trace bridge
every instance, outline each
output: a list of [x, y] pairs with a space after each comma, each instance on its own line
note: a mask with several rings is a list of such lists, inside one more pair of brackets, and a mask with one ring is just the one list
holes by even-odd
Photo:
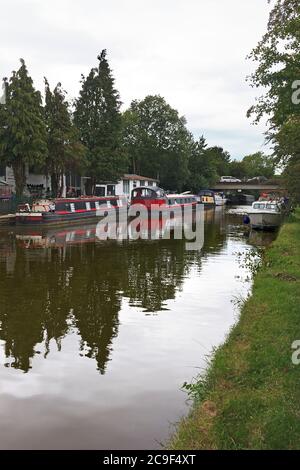
[[278, 184], [268, 183], [269, 182], [261, 183], [242, 182], [240, 183], [218, 183], [214, 186], [213, 190], [216, 191], [242, 191], [253, 190], [262, 192], [277, 191], [287, 191], [282, 187]]

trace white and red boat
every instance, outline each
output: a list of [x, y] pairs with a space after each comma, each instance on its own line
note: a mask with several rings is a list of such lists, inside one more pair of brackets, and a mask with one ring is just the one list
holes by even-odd
[[164, 190], [158, 187], [152, 187], [146, 186], [136, 188], [132, 191], [131, 200], [131, 205], [140, 204], [146, 206], [148, 210], [153, 206], [159, 206], [163, 208], [171, 209], [177, 207], [196, 207], [197, 203], [197, 197], [193, 195], [187, 194], [166, 194]]
[[16, 225], [49, 225], [56, 224], [56, 225], [80, 223], [100, 218], [110, 211], [114, 211], [118, 212], [122, 209], [127, 210], [127, 201], [126, 197], [120, 196], [110, 196], [108, 197], [85, 197], [64, 199], [44, 200], [40, 200], [31, 205], [27, 204], [20, 205], [16, 214]]

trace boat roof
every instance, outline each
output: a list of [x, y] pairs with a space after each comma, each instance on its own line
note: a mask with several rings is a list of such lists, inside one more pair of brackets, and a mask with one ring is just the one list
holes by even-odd
[[124, 196], [120, 196], [115, 195], [111, 196], [84, 196], [72, 198], [56, 198], [52, 201], [55, 201], [55, 203], [64, 202], [87, 202], [92, 201], [103, 200], [118, 199], [121, 197], [126, 197]]
[[198, 194], [199, 195], [203, 195], [214, 196], [215, 192], [214, 194], [214, 191], [206, 189], [202, 190], [200, 190]]
[[167, 197], [170, 198], [192, 198], [192, 197], [196, 198], [196, 196], [192, 194], [180, 193], [182, 194], [167, 194]]

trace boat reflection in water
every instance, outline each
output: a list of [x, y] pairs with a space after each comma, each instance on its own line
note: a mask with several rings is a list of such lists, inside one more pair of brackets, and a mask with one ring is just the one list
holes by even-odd
[[[174, 217], [162, 217], [147, 219], [137, 219], [130, 221], [116, 222], [104, 219], [97, 223], [89, 224], [78, 227], [78, 225], [57, 228], [51, 227], [41, 227], [16, 229], [16, 239], [19, 245], [26, 249], [33, 249], [55, 247], [61, 247], [80, 244], [93, 243], [110, 240], [121, 242], [128, 240], [143, 240], [178, 239], [188, 236], [192, 239], [196, 234], [195, 226], [198, 225], [198, 232], [204, 232], [204, 224], [209, 217], [209, 212], [203, 214], [199, 210], [199, 214], [191, 213], [187, 217], [183, 217], [182, 213]], [[202, 233], [202, 240], [204, 236]]]

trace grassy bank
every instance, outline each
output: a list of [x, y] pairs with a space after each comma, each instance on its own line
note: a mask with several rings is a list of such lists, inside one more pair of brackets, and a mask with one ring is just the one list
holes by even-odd
[[235, 326], [226, 342], [216, 353], [205, 378], [197, 383], [192, 389], [195, 402], [190, 416], [181, 422], [170, 445], [171, 449], [300, 449], [300, 367], [292, 364], [292, 343], [296, 340], [300, 340], [300, 211], [299, 209], [282, 228], [276, 241], [267, 251], [263, 266], [256, 275], [251, 298], [243, 306], [239, 323]]

